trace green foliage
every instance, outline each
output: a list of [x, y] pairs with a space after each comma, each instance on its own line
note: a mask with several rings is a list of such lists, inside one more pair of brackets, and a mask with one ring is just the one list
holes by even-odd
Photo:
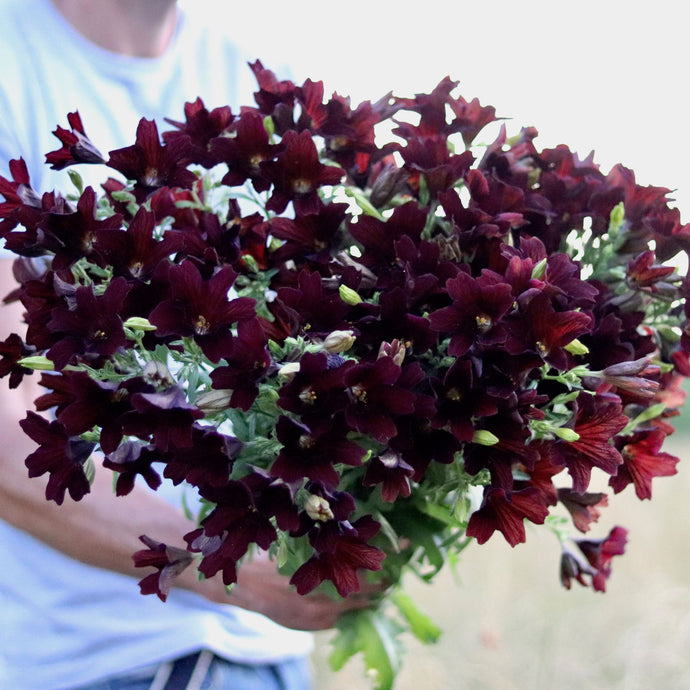
[[345, 613], [337, 622], [337, 633], [333, 643], [333, 650], [329, 660], [332, 668], [337, 671], [343, 667], [346, 661], [358, 653], [362, 654], [367, 673], [373, 680], [375, 690], [392, 690], [395, 677], [402, 664], [403, 649], [398, 637], [403, 629], [392, 619], [382, 614], [380, 610], [364, 610]]

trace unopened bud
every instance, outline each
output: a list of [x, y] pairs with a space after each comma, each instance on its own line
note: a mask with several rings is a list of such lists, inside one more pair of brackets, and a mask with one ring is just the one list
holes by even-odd
[[634, 376], [641, 373], [649, 366], [651, 359], [650, 357], [645, 357], [630, 361], [620, 362], [605, 368], [602, 373], [605, 377], [630, 376]]
[[295, 374], [299, 372], [300, 368], [300, 362], [288, 362], [280, 367], [278, 371], [278, 375], [287, 378], [292, 378]]
[[176, 382], [166, 365], [160, 362], [151, 359], [144, 367], [143, 371], [143, 375], [146, 380], [154, 385], [164, 387], [169, 387], [175, 385]]
[[140, 317], [129, 317], [123, 324], [124, 328], [129, 328], [133, 330], [146, 331], [155, 331], [157, 327], [150, 323], [146, 318]]
[[585, 355], [589, 353], [589, 348], [576, 338], [570, 342], [564, 346], [565, 350], [574, 355]]
[[44, 356], [34, 355], [17, 360], [17, 364], [25, 368], [35, 370], [54, 370], [54, 364], [51, 360]]
[[305, 502], [305, 510], [310, 518], [316, 521], [325, 522], [334, 518], [334, 515], [327, 500], [317, 495], [311, 494]]
[[406, 353], [406, 348], [403, 342], [397, 339], [393, 339], [390, 343], [386, 342], [382, 342], [379, 348], [377, 359], [384, 357], [391, 357], [397, 366], [402, 366]]
[[533, 270], [532, 268], [531, 278], [535, 280], [542, 280], [545, 274], [546, 267], [548, 259], [544, 258], [534, 265]]
[[558, 437], [568, 442], [574, 442], [579, 440], [580, 436], [577, 432], [570, 428], [566, 427], [554, 427], [550, 430]]
[[372, 204], [378, 208], [385, 206], [395, 195], [402, 187], [408, 175], [408, 171], [393, 165], [387, 165], [380, 173], [372, 185], [370, 199]]
[[355, 306], [361, 303], [362, 299], [356, 291], [352, 289], [345, 285], [341, 285], [339, 288], [339, 294], [342, 301], [351, 306]]
[[480, 429], [475, 431], [473, 435], [472, 442], [480, 445], [489, 446], [496, 445], [500, 440], [498, 437], [489, 431]]
[[216, 389], [203, 393], [196, 398], [194, 402], [195, 406], [205, 413], [210, 414], [226, 410], [229, 406], [233, 391], [228, 389]]
[[352, 330], [335, 330], [326, 337], [323, 342], [323, 349], [332, 354], [342, 353], [350, 349], [355, 342], [356, 338]]
[[622, 225], [625, 219], [625, 206], [624, 202], [621, 202], [612, 209], [610, 216], [610, 229], [616, 230]]

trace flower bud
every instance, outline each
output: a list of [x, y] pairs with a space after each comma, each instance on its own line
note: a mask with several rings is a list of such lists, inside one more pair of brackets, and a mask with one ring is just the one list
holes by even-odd
[[300, 370], [300, 362], [288, 362], [280, 367], [277, 372], [279, 376], [290, 379]]
[[620, 389], [648, 399], [654, 398], [660, 387], [660, 383], [644, 376], [660, 376], [661, 370], [659, 366], [650, 364], [650, 357], [645, 357], [633, 361], [621, 362], [605, 368], [601, 373], [608, 383]]
[[157, 327], [152, 324], [145, 318], [141, 317], [129, 317], [123, 324], [124, 328], [129, 328], [133, 330], [146, 331], [155, 331]]
[[495, 435], [487, 430], [480, 429], [475, 431], [473, 435], [472, 442], [480, 445], [489, 446], [495, 445], [501, 440]]
[[352, 330], [335, 330], [326, 337], [323, 342], [323, 349], [330, 353], [333, 354], [344, 352], [350, 349], [355, 342], [356, 338]]
[[636, 360], [620, 362], [609, 366], [602, 370], [603, 377], [634, 376], [644, 371], [648, 366], [651, 360], [651, 357], [644, 357]]
[[580, 434], [568, 427], [552, 427], [552, 432], [558, 437], [568, 442], [574, 442], [580, 439]]
[[545, 257], [537, 263], [534, 266], [530, 277], [534, 280], [542, 280], [545, 274], [547, 262], [547, 258]]
[[25, 357], [17, 360], [17, 364], [25, 368], [35, 370], [45, 370], [47, 371], [54, 370], [54, 363], [45, 356], [35, 355], [33, 356]]
[[589, 353], [589, 350], [586, 345], [585, 345], [577, 339], [575, 339], [570, 342], [564, 346], [565, 350], [574, 355], [585, 355]]
[[316, 521], [325, 522], [334, 518], [334, 515], [327, 500], [317, 495], [311, 494], [307, 499], [305, 503], [305, 510], [310, 518]]
[[387, 165], [380, 173], [373, 183], [371, 189], [370, 199], [372, 204], [378, 208], [382, 207], [389, 203], [394, 196], [403, 186], [409, 172], [394, 165]]
[[203, 393], [196, 398], [194, 402], [195, 406], [203, 411], [204, 413], [211, 414], [215, 412], [220, 412], [227, 409], [230, 405], [230, 401], [233, 391], [228, 389], [215, 389], [210, 391]]
[[341, 285], [339, 288], [339, 294], [342, 301], [351, 306], [355, 306], [359, 304], [363, 301], [357, 292], [345, 285]]
[[160, 362], [151, 359], [144, 367], [143, 372], [143, 377], [150, 383], [157, 386], [166, 387], [174, 386], [176, 382], [166, 365]]
[[406, 348], [403, 342], [397, 339], [393, 339], [390, 343], [386, 342], [382, 342], [379, 348], [377, 359], [384, 357], [391, 357], [397, 366], [402, 366], [406, 353]]

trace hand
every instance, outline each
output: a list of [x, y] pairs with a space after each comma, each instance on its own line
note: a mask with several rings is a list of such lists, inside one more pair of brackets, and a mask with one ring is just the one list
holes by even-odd
[[298, 594], [287, 578], [279, 573], [275, 562], [270, 560], [266, 553], [256, 554], [252, 560], [244, 561], [238, 569], [238, 581], [228, 596], [218, 578], [214, 578], [201, 583], [200, 592], [215, 601], [232, 604], [264, 615], [283, 626], [299, 630], [314, 631], [332, 628], [340, 616], [345, 612], [369, 607], [375, 604], [385, 589], [385, 585], [372, 585], [362, 580], [362, 587], [360, 592], [340, 600], [335, 600], [326, 594], [316, 592], [304, 596]]

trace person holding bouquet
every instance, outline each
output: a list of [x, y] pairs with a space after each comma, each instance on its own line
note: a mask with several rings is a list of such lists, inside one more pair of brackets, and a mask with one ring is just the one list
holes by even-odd
[[[45, 500], [43, 479], [29, 479], [23, 460], [35, 447], [18, 425], [41, 391], [37, 385], [10, 391], [4, 378], [0, 398], [3, 444], [0, 454], [0, 546], [4, 563], [0, 573], [0, 616], [4, 632], [0, 639], [0, 687], [30, 690], [177, 688], [208, 688], [305, 690], [310, 684], [307, 658], [313, 643], [307, 631], [331, 627], [343, 611], [369, 605], [365, 594], [337, 602], [324, 595], [300, 597], [267, 557], [244, 564], [237, 587], [229, 595], [219, 578], [201, 580], [188, 571], [181, 575], [164, 605], [154, 597], [141, 597], [132, 579], [138, 576], [131, 557], [145, 531], [168, 543], [197, 526], [182, 512], [179, 493], [172, 490], [169, 501], [137, 485], [126, 507], [116, 498], [108, 473], [97, 473], [89, 497], [60, 506]], [[173, 0], [5, 0], [0, 8], [0, 23], [5, 29], [0, 43], [0, 176], [10, 177], [10, 160], [24, 159], [33, 189], [40, 193], [69, 185], [66, 174], [56, 175], [44, 165], [44, 155], [56, 146], [50, 132], [77, 108], [92, 137], [106, 152], [128, 144], [141, 117], [158, 119], [180, 115], [183, 104], [200, 96], [209, 107], [236, 104], [249, 93], [251, 75], [236, 45], [197, 17], [182, 11]], [[12, 256], [6, 251], [0, 259], [0, 285], [3, 297], [17, 287], [12, 274]], [[21, 306], [16, 301], [1, 309], [6, 330], [21, 320]], [[102, 179], [88, 177], [93, 169], [79, 170], [96, 191]]]

